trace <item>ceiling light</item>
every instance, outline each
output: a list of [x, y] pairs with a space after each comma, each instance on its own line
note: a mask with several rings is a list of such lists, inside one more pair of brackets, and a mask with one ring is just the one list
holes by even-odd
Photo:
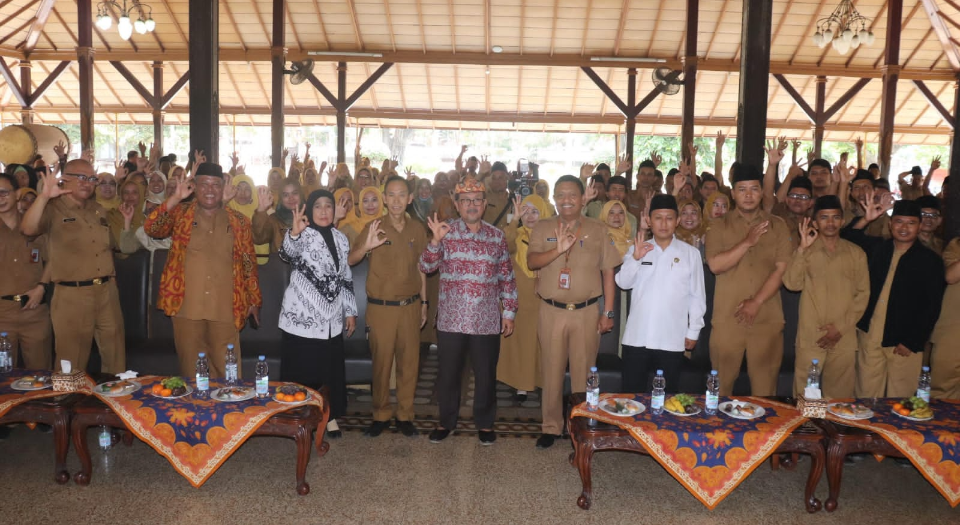
[[617, 62], [640, 63], [665, 63], [666, 59], [661, 58], [639, 57], [592, 57], [589, 59], [593, 62]]
[[[119, 11], [117, 28], [120, 35], [124, 40], [129, 40], [134, 30], [141, 35], [155, 30], [156, 23], [152, 18], [152, 6], [136, 1], [127, 4], [127, 0], [101, 0], [97, 6], [97, 16], [95, 24], [101, 30], [108, 30], [112, 24], [111, 14], [114, 10]], [[136, 21], [132, 18], [137, 15]]]
[[485, 74], [488, 75], [490, 74], [490, 70], [489, 67], [485, 69]]
[[383, 57], [383, 53], [365, 52], [352, 52], [330, 51], [310, 51], [306, 54], [313, 56], [322, 56], [345, 57], [356, 57], [379, 58]]
[[870, 46], [875, 38], [873, 33], [866, 28], [871, 21], [860, 14], [853, 5], [851, 0], [841, 0], [841, 2], [828, 17], [818, 20], [816, 30], [813, 36], [813, 41], [818, 47], [823, 48], [830, 44], [839, 54], [844, 55], [851, 49], [855, 49], [862, 45]]
[[502, 53], [503, 49], [502, 47], [498, 45], [494, 45], [491, 49], [493, 53]]

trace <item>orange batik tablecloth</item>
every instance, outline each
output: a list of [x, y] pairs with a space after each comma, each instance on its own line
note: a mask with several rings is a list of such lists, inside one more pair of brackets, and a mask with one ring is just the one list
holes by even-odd
[[[238, 402], [222, 402], [211, 399], [198, 399], [192, 394], [176, 399], [166, 399], [153, 396], [150, 392], [153, 385], [164, 378], [156, 376], [146, 376], [134, 379], [144, 387], [132, 394], [120, 397], [110, 397], [93, 393], [123, 420], [128, 429], [169, 461], [171, 465], [195, 487], [199, 487], [262, 425], [274, 415], [300, 406], [315, 405], [322, 411], [323, 398], [317, 391], [307, 388], [308, 400], [294, 404], [286, 404], [275, 401], [272, 397], [264, 399], [255, 398]], [[211, 380], [210, 391], [223, 386], [219, 381]], [[253, 381], [241, 381], [239, 385], [253, 387]], [[271, 382], [271, 396], [278, 385], [286, 384]]]
[[[52, 371], [48, 370], [15, 369], [11, 372], [0, 376], [0, 418], [11, 409], [19, 404], [38, 399], [70, 394], [75, 392], [66, 392], [54, 391], [52, 387], [39, 390], [25, 391], [12, 389], [12, 384], [26, 376], [51, 376]], [[93, 383], [88, 377], [86, 388], [76, 392], [89, 394]]]
[[[752, 397], [739, 398], [763, 407], [766, 412], [764, 416], [753, 420], [733, 419], [719, 413], [710, 417], [703, 412], [695, 416], [683, 417], [673, 415], [665, 411], [660, 415], [650, 413], [650, 395], [602, 394], [600, 399], [630, 397], [646, 406], [647, 410], [636, 416], [615, 416], [602, 410], [589, 411], [584, 403], [574, 407], [571, 416], [595, 419], [624, 429], [642, 445], [651, 456], [708, 508], [713, 509], [784, 442], [796, 428], [807, 420], [794, 406], [765, 399]], [[697, 402], [703, 406], [702, 397]]]
[[865, 429], [880, 435], [907, 458], [934, 487], [955, 507], [960, 503], [960, 401], [942, 400], [931, 400], [930, 405], [934, 412], [934, 419], [926, 421], [912, 421], [896, 415], [892, 411], [892, 405], [901, 400], [897, 399], [883, 399], [874, 404], [875, 416], [868, 420], [851, 420], [838, 417], [828, 412], [827, 419], [838, 424]]

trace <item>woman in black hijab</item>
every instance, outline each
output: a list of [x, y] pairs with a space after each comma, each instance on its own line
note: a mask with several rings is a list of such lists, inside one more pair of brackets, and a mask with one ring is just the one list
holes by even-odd
[[306, 204], [293, 212], [291, 228], [284, 237], [279, 257], [293, 266], [290, 281], [283, 298], [279, 322], [284, 344], [281, 359], [281, 380], [300, 383], [312, 388], [329, 387], [330, 420], [327, 426], [328, 436], [336, 438], [342, 435], [335, 420], [346, 413], [344, 336], [349, 338], [354, 333], [357, 310], [351, 271], [347, 262], [349, 243], [345, 235], [333, 227], [335, 208], [334, 195], [326, 190], [316, 190], [310, 194]]

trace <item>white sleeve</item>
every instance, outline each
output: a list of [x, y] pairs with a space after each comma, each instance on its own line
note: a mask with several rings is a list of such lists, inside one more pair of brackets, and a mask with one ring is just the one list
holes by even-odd
[[689, 325], [686, 337], [687, 339], [696, 340], [699, 338], [699, 334], [704, 325], [704, 317], [706, 310], [706, 297], [704, 281], [704, 273], [702, 260], [698, 249], [691, 249], [690, 251], [694, 256], [690, 271], [690, 288]]
[[626, 290], [634, 288], [637, 283], [641, 266], [641, 261], [634, 259], [633, 254], [635, 246], [630, 246], [622, 261], [622, 265], [620, 271], [616, 273], [615, 280], [616, 284], [622, 289]]

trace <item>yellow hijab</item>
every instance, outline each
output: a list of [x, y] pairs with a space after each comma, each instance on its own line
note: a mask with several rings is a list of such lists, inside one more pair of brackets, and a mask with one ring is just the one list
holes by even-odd
[[[536, 276], [535, 272], [529, 269], [527, 265], [527, 258], [531, 228], [525, 224], [517, 228], [516, 249], [515, 260], [519, 268], [527, 277], [532, 278]], [[537, 195], [532, 194], [523, 199], [520, 206], [522, 210], [525, 206], [533, 206], [539, 213], [540, 221], [549, 217], [549, 208], [545, 201]], [[519, 209], [515, 211], [519, 214]]]
[[[359, 227], [361, 229], [371, 222], [378, 219], [382, 219], [384, 214], [384, 199], [380, 190], [374, 186], [369, 186], [364, 188], [360, 191], [358, 199], [355, 205], [359, 211]], [[363, 197], [369, 193], [375, 193], [378, 199], [378, 209], [372, 214], [366, 214], [362, 207]]]
[[[541, 199], [545, 202], [547, 209], [547, 214], [541, 217], [545, 218], [551, 217], [556, 215], [556, 211], [554, 206], [550, 204], [547, 200], [541, 197]], [[549, 184], [546, 180], [540, 179], [535, 185], [535, 189], [538, 189], [542, 187], [546, 188], [546, 193], [549, 194], [550, 188]]]
[[[306, 168], [302, 173], [300, 179], [301, 185], [304, 195], [309, 196], [314, 191], [321, 189], [320, 180], [320, 176], [314, 168]], [[314, 178], [314, 182], [310, 184], [307, 180], [308, 173], [312, 173]]]
[[[274, 197], [274, 203], [280, 203], [280, 196], [286, 175], [282, 169], [278, 167], [269, 169], [267, 181], [267, 185]], [[271, 178], [274, 173], [279, 174], [279, 180], [277, 189], [274, 188], [274, 184]]]
[[[134, 215], [131, 221], [130, 229], [134, 231], [143, 225], [145, 217], [143, 212], [146, 192], [145, 188], [137, 182], [129, 179], [119, 185], [118, 194], [122, 199], [122, 193], [124, 188], [129, 185], [133, 185], [137, 189], [138, 195], [138, 201], [134, 208]], [[118, 209], [108, 210], [108, 222], [115, 239], [119, 240], [120, 234], [123, 230], [124, 220], [122, 213]]]
[[728, 202], [728, 213], [734, 209], [734, 203], [731, 197], [719, 191], [715, 191], [705, 202], [702, 212], [702, 222], [708, 222], [714, 220], [712, 217], [712, 211], [715, 203], [718, 199], [723, 198]]
[[[358, 213], [359, 208], [354, 201], [354, 206], [338, 224], [337, 228], [341, 230], [345, 227], [349, 226], [358, 234], [362, 228], [362, 226]], [[349, 192], [352, 193], [352, 189], [344, 187], [339, 189], [334, 192], [334, 196], [335, 204], [339, 203], [343, 195]]]
[[684, 200], [679, 203], [678, 207], [681, 221], [684, 208], [689, 205], [693, 206], [700, 215], [700, 224], [693, 230], [688, 230], [684, 228], [678, 223], [675, 233], [677, 238], [689, 244], [694, 245], [696, 240], [702, 240], [706, 230], [706, 226], [703, 211], [695, 201], [691, 200]]
[[[107, 210], [113, 209], [117, 209], [121, 201], [118, 187], [113, 199], [105, 199], [99, 196], [99, 186], [97, 189], [97, 195], [96, 199], [99, 204]], [[103, 180], [105, 176], [116, 182], [115, 177], [111, 174], [106, 172], [98, 173], [98, 184]]]
[[631, 226], [626, 216], [627, 207], [620, 201], [616, 200], [612, 200], [603, 205], [599, 218], [606, 225], [608, 217], [615, 205], [619, 205], [624, 211], [624, 223], [621, 227], [617, 228], [607, 225], [608, 231], [608, 235], [622, 258], [627, 252], [628, 248], [634, 244], [634, 239], [631, 233]]

